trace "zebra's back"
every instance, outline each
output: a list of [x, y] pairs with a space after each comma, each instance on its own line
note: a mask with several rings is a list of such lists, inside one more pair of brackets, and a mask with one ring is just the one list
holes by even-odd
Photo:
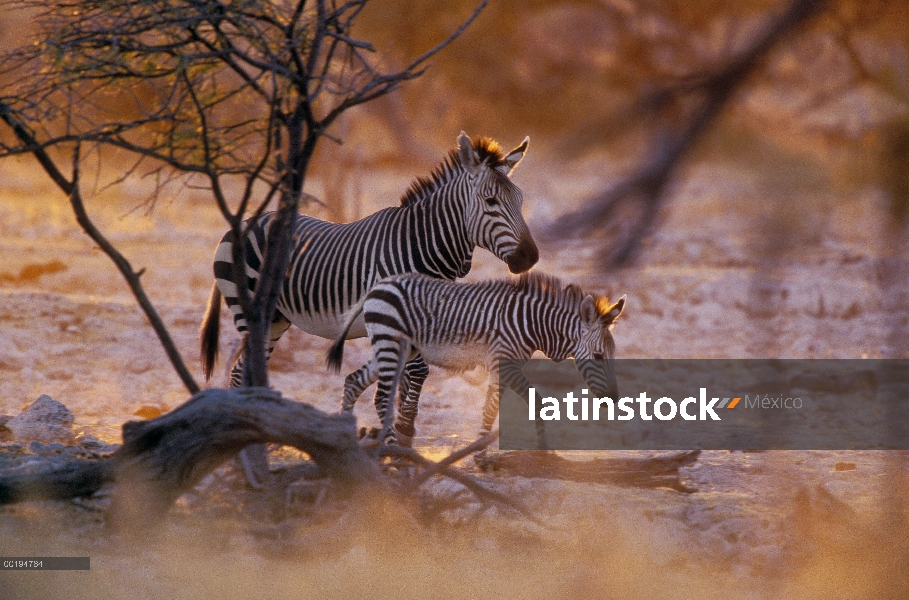
[[[388, 255], [387, 240], [395, 235], [395, 223], [390, 214], [393, 209], [385, 209], [355, 223], [337, 224], [302, 215], [297, 216], [293, 230], [292, 260], [283, 284], [277, 308], [290, 322], [306, 332], [330, 339], [338, 336], [366, 293], [377, 279], [387, 275]], [[215, 256], [214, 267], [215, 277], [239, 331], [246, 331], [246, 323], [238, 302], [236, 287], [232, 281], [232, 243], [228, 232], [222, 239]], [[268, 230], [274, 220], [274, 212], [262, 216], [246, 237], [247, 276], [250, 289], [256, 289]], [[360, 318], [350, 330], [349, 337], [365, 336], [364, 322]]]
[[525, 300], [508, 280], [497, 280], [474, 283], [457, 283], [410, 274], [386, 278], [377, 283], [367, 295], [363, 308], [367, 331], [373, 340], [384, 335], [404, 335], [408, 337], [427, 363], [455, 370], [469, 369], [478, 364], [484, 364], [504, 353], [511, 355], [533, 352], [514, 332], [502, 315], [515, 313]]

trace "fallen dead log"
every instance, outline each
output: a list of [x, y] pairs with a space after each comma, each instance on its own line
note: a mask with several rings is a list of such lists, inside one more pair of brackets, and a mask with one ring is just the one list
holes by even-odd
[[194, 486], [207, 474], [248, 445], [256, 443], [275, 443], [294, 447], [307, 453], [318, 466], [321, 473], [346, 487], [377, 481], [379, 472], [375, 463], [359, 445], [353, 415], [330, 415], [311, 406], [282, 398], [279, 392], [263, 388], [206, 389], [173, 411], [150, 421], [125, 423], [123, 427], [123, 445], [109, 457], [95, 461], [75, 460], [49, 471], [0, 475], [0, 504], [36, 499], [61, 499], [90, 495], [107, 482], [115, 483], [111, 516], [114, 522], [131, 526], [152, 524], [162, 516], [179, 496]]
[[70, 458], [61, 464], [52, 465], [36, 472], [21, 468], [5, 474], [0, 474], [0, 505], [38, 499], [66, 499], [91, 495], [103, 486], [110, 477], [107, 461], [102, 461]]
[[698, 491], [680, 479], [679, 468], [695, 463], [700, 453], [699, 449], [666, 456], [618, 459], [595, 459], [582, 461], [568, 460], [552, 452], [538, 451], [502, 451], [485, 457], [481, 466], [486, 470], [493, 470], [524, 477], [556, 479], [587, 483], [597, 483], [646, 488], [665, 487], [688, 493]]

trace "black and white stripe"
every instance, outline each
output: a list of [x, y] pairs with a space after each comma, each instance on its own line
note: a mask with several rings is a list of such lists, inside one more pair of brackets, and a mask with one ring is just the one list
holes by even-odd
[[[487, 138], [470, 139], [462, 131], [458, 146], [429, 177], [417, 179], [402, 198], [400, 207], [388, 208], [348, 225], [332, 223], [298, 215], [293, 230], [294, 248], [270, 333], [269, 354], [291, 323], [310, 333], [333, 340], [344, 330], [350, 338], [365, 336], [366, 331], [362, 316], [345, 329], [352, 316], [359, 313], [363, 297], [376, 281], [395, 274], [421, 273], [434, 278], [453, 279], [468, 274], [475, 246], [486, 248], [507, 264], [512, 273], [524, 272], [536, 263], [539, 254], [522, 215], [522, 192], [509, 178], [527, 150], [528, 139], [506, 155], [497, 143]], [[210, 376], [216, 358], [220, 299], [222, 294], [241, 334], [248, 329], [232, 276], [233, 239], [229, 232], [223, 237], [214, 257], [215, 282], [202, 328], [202, 360], [206, 378]], [[243, 247], [249, 288], [255, 290], [268, 231], [274, 221], [273, 212], [260, 217], [250, 228]], [[418, 357], [407, 367], [407, 379], [417, 393], [427, 370]], [[231, 371], [231, 386], [241, 383], [243, 360], [242, 355]]]
[[[586, 295], [575, 285], [564, 286], [557, 278], [532, 273], [516, 279], [487, 281], [478, 283], [456, 283], [415, 275], [396, 276], [380, 281], [366, 296], [363, 306], [366, 329], [375, 355], [371, 361], [346, 377], [342, 410], [351, 411], [361, 392], [378, 380], [375, 401], [380, 418], [384, 421], [390, 391], [399, 364], [420, 355], [426, 363], [460, 371], [484, 364], [489, 370], [489, 382], [481, 429], [489, 433], [498, 413], [499, 402], [498, 389], [500, 360], [527, 361], [537, 349], [553, 360], [574, 357], [592, 392], [604, 396], [617, 397], [613, 366], [615, 346], [611, 328], [625, 306], [625, 296], [612, 304], [605, 298]], [[404, 445], [413, 437], [418, 399], [409, 394], [401, 404], [391, 435]], [[515, 389], [526, 389], [527, 383], [519, 366], [511, 363], [514, 368], [501, 373], [504, 383]], [[327, 362], [330, 368], [340, 369], [344, 342], [342, 334], [330, 350]]]

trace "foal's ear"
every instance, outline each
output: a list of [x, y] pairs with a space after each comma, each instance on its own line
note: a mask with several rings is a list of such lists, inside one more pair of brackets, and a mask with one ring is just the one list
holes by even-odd
[[507, 166], [507, 172], [505, 173], [509, 178], [523, 159], [529, 144], [529, 136], [527, 136], [520, 145], [507, 154], [504, 159]]
[[596, 308], [596, 303], [594, 299], [591, 295], [587, 295], [581, 302], [579, 310], [581, 321], [586, 324], [592, 324], [596, 322], [598, 315]]
[[604, 325], [611, 325], [623, 312], [627, 296], [623, 295], [620, 299], [607, 310], [602, 316]]

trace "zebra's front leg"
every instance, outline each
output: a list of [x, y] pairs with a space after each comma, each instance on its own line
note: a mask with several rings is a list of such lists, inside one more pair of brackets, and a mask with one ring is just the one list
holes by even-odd
[[[486, 406], [484, 408], [484, 427], [486, 431], [490, 431], [495, 418], [499, 412], [499, 386], [504, 386], [523, 399], [526, 404], [529, 400], [527, 393], [531, 385], [524, 373], [523, 368], [528, 360], [507, 360], [500, 362], [499, 366], [490, 370], [490, 383]], [[541, 450], [548, 450], [548, 444], [543, 420], [537, 419], [535, 423], [537, 442], [537, 448]]]
[[[487, 389], [487, 395], [483, 410], [482, 427], [480, 433], [480, 437], [488, 435], [491, 431], [498, 413], [499, 405], [499, 393], [497, 379], [492, 378], [493, 373], [491, 369], [490, 384]], [[474, 462], [481, 469], [486, 470], [490, 465], [490, 460], [488, 457], [488, 446], [486, 446], [474, 453]]]
[[405, 367], [401, 382], [401, 391], [399, 395], [400, 406], [394, 426], [395, 435], [398, 446], [411, 447], [415, 431], [415, 420], [417, 416], [419, 399], [423, 385], [429, 373], [429, 368], [421, 356], [417, 355], [414, 359], [408, 362]]

